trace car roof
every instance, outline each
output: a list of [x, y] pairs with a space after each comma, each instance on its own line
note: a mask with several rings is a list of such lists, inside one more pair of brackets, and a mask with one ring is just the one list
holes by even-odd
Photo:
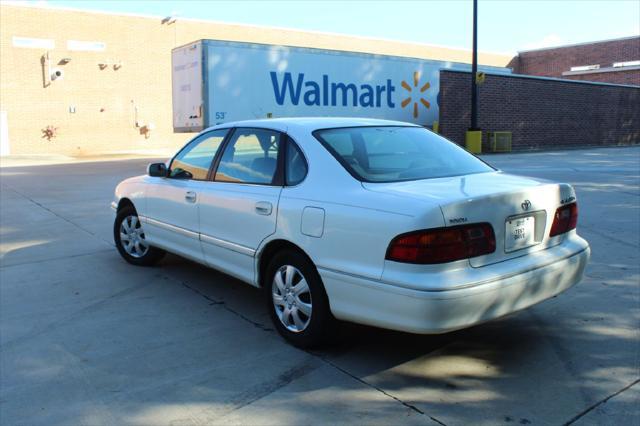
[[292, 117], [290, 118], [281, 118], [250, 120], [237, 121], [220, 124], [209, 128], [207, 130], [223, 128], [238, 127], [249, 127], [266, 128], [283, 131], [291, 130], [306, 131], [310, 132], [320, 129], [348, 127], [375, 126], [402, 126], [421, 127], [414, 124], [405, 122], [388, 120], [366, 118], [348, 117]]

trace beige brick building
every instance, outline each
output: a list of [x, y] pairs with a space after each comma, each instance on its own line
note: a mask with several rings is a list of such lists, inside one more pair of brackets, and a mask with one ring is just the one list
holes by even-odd
[[[126, 15], [8, 4], [0, 4], [0, 110], [2, 114], [2, 155], [57, 154], [77, 156], [111, 153], [154, 153], [171, 151], [182, 145], [191, 135], [173, 133], [171, 94], [171, 48], [203, 38], [331, 49], [460, 62], [470, 62], [470, 52], [465, 50], [338, 35], [184, 19], [169, 23], [163, 21], [163, 17]], [[479, 62], [486, 65], [505, 66], [512, 57], [505, 55], [480, 53]], [[64, 78], [50, 81], [48, 68], [62, 70]], [[50, 140], [45, 137], [45, 129], [50, 126], [56, 129]], [[149, 133], [136, 126], [136, 122], [154, 127]]]

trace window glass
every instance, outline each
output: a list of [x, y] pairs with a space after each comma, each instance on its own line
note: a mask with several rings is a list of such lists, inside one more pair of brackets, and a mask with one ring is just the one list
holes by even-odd
[[389, 182], [461, 175], [493, 171], [494, 169], [453, 143], [440, 136], [420, 127], [371, 127], [327, 129], [314, 132], [315, 136], [343, 165], [357, 179], [370, 182]]
[[227, 145], [223, 154], [215, 175], [215, 181], [263, 184], [271, 184], [276, 176], [278, 151], [281, 139], [281, 133], [264, 129], [237, 129]]
[[331, 138], [331, 145], [340, 155], [344, 156], [353, 155], [353, 146], [350, 133], [348, 131], [344, 131], [340, 132], [336, 131], [327, 136]]
[[303, 181], [307, 173], [307, 164], [301, 151], [297, 145], [290, 139], [287, 145], [285, 165], [286, 183], [288, 185], [296, 185]]
[[201, 180], [206, 180], [210, 166], [228, 130], [229, 129], [215, 130], [199, 136], [191, 142], [181, 151], [176, 155], [171, 164], [169, 176], [175, 178]]

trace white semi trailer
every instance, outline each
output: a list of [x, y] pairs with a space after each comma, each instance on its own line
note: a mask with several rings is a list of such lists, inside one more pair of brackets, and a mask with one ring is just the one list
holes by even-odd
[[[430, 127], [438, 117], [439, 71], [444, 68], [470, 70], [470, 64], [319, 49], [212, 40], [199, 40], [172, 50], [173, 124], [175, 132], [196, 132], [213, 125], [230, 121], [259, 118], [305, 116], [344, 116], [380, 118], [405, 121]], [[509, 68], [482, 66], [478, 70], [509, 73]]]

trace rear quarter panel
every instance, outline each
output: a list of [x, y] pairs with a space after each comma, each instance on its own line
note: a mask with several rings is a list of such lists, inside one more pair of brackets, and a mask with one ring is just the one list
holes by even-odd
[[[310, 199], [298, 197], [295, 191], [284, 190], [281, 197], [278, 215], [278, 232], [274, 237], [289, 240], [301, 247], [311, 258], [317, 267], [377, 279], [381, 277], [387, 248], [391, 240], [398, 235], [412, 229], [443, 226], [441, 211], [434, 209], [426, 213], [419, 213], [420, 208], [412, 209], [408, 208], [403, 212], [370, 207], [374, 200], [368, 203], [353, 193], [350, 200], [343, 203], [328, 199]], [[305, 207], [316, 207], [324, 210], [324, 227], [321, 237], [313, 237], [302, 233], [302, 213]]]

